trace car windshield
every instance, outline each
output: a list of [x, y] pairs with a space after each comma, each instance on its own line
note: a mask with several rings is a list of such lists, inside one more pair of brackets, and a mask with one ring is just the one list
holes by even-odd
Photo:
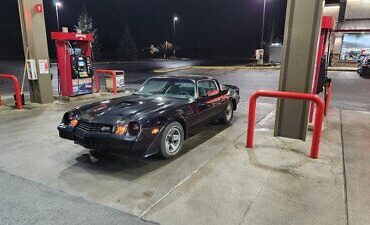
[[183, 99], [189, 99], [194, 98], [195, 94], [195, 85], [194, 81], [185, 79], [167, 78], [154, 78], [146, 81], [136, 94], [149, 95], [161, 95], [163, 96]]

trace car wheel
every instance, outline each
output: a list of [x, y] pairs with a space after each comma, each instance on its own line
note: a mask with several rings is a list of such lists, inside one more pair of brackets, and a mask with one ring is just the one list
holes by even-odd
[[184, 132], [183, 128], [181, 124], [177, 122], [173, 122], [166, 127], [162, 133], [161, 141], [160, 152], [163, 157], [167, 159], [172, 158], [178, 154], [181, 150], [184, 140]]
[[221, 119], [220, 120], [221, 123], [226, 124], [231, 124], [232, 118], [233, 120], [234, 107], [232, 102], [229, 102], [225, 110], [222, 115]]

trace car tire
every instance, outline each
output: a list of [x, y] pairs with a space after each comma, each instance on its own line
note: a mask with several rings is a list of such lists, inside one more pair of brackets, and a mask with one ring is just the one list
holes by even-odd
[[184, 130], [181, 124], [177, 122], [172, 122], [171, 124], [167, 125], [165, 129], [163, 130], [161, 138], [160, 153], [165, 159], [169, 159], [175, 157], [181, 151], [184, 140]]
[[233, 117], [234, 110], [234, 106], [232, 102], [230, 101], [227, 106], [225, 110], [221, 116], [220, 122], [223, 124], [231, 124]]

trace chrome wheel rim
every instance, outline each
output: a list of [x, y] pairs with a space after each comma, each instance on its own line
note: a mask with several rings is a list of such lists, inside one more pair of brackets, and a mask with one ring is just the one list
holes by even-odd
[[230, 121], [232, 119], [233, 113], [232, 105], [230, 104], [228, 104], [226, 111], [226, 117], [227, 121]]
[[167, 134], [166, 137], [165, 146], [166, 144], [166, 152], [171, 155], [176, 154], [179, 150], [179, 149], [181, 142], [181, 133], [178, 127], [172, 127]]

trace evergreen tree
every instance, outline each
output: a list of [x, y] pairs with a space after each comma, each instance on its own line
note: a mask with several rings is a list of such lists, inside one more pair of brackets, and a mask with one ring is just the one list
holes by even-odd
[[92, 48], [95, 60], [100, 59], [100, 46], [98, 36], [98, 31], [94, 26], [93, 19], [88, 13], [87, 8], [85, 3], [84, 2], [81, 13], [78, 18], [77, 23], [78, 24], [74, 26], [74, 30], [76, 31], [80, 29], [83, 34], [92, 33], [94, 37], [94, 41], [92, 44]]
[[119, 61], [120, 60], [127, 61], [131, 61], [139, 59], [138, 58], [138, 51], [134, 38], [131, 34], [128, 25], [126, 25], [125, 28], [123, 35], [119, 43], [118, 51], [117, 52]]

